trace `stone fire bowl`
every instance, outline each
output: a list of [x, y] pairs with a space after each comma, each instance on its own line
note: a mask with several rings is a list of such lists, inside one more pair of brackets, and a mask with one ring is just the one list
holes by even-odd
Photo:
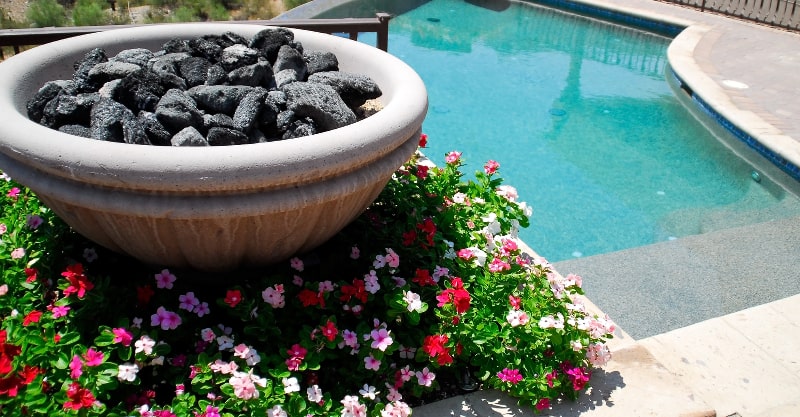
[[368, 75], [380, 86], [382, 111], [349, 126], [306, 137], [268, 143], [198, 148], [180, 148], [105, 142], [64, 134], [28, 120], [25, 104], [46, 81], [72, 78], [72, 65], [94, 47], [104, 47], [110, 57], [124, 49], [144, 47], [155, 51], [171, 38], [188, 38], [231, 31], [250, 38], [265, 27], [256, 25], [203, 23], [148, 26], [107, 31], [50, 43], [22, 53], [0, 63], [0, 169], [35, 192], [41, 200], [75, 230], [103, 246], [157, 266], [184, 267], [210, 271], [222, 271], [244, 266], [274, 263], [320, 245], [357, 217], [378, 195], [394, 171], [414, 153], [427, 107], [427, 92], [419, 76], [401, 60], [373, 47], [335, 36], [300, 30], [292, 30], [306, 50], [332, 51], [339, 59], [340, 70]]

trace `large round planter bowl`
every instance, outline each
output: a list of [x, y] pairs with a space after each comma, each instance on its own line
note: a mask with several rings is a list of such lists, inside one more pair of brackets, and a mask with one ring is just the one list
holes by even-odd
[[249, 38], [265, 28], [257, 25], [204, 23], [149, 26], [119, 29], [71, 38], [37, 47], [0, 62], [0, 169], [35, 192], [41, 200], [75, 230], [103, 246], [154, 265], [216, 271], [277, 262], [320, 245], [350, 223], [375, 199], [392, 175], [415, 151], [427, 108], [427, 92], [419, 76], [403, 62], [374, 47], [335, 36], [294, 29], [295, 38], [308, 51], [330, 51], [338, 57], [341, 70], [370, 76], [382, 89], [380, 112], [351, 125], [306, 137], [268, 143], [210, 147], [167, 147], [105, 142], [61, 133], [33, 122], [27, 117], [26, 103], [46, 81], [72, 78], [73, 64], [94, 47], [104, 47], [109, 57], [126, 48], [158, 49], [167, 41], [176, 37], [185, 39], [231, 31]]

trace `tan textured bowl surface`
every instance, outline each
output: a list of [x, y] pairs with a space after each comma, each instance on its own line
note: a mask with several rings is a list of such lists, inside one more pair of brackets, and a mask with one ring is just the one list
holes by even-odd
[[372, 76], [383, 92], [380, 112], [353, 125], [307, 137], [270, 143], [198, 148], [176, 148], [104, 142], [64, 134], [32, 122], [26, 116], [25, 103], [46, 81], [71, 78], [72, 64], [93, 47], [104, 47], [110, 57], [123, 49], [142, 47], [154, 50], [173, 37], [188, 38], [229, 31], [251, 38], [262, 26], [233, 24], [178, 24], [116, 30], [73, 38], [37, 47], [0, 63], [0, 168], [38, 194], [41, 199], [77, 231], [104, 246], [156, 265], [216, 270], [275, 262], [323, 243], [361, 213], [373, 201], [395, 170], [414, 153], [427, 108], [427, 93], [419, 76], [402, 61], [373, 47], [334, 36], [299, 30], [293, 31], [306, 50], [330, 51], [337, 55], [341, 70]]

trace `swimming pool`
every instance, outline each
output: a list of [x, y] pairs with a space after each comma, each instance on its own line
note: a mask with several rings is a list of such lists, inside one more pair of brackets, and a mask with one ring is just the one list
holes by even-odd
[[489, 158], [500, 161], [502, 175], [518, 189], [521, 197], [535, 208], [530, 227], [520, 234], [529, 245], [552, 262], [620, 250], [671, 239], [800, 214], [800, 200], [761, 174], [763, 166], [746, 163], [702, 126], [678, 100], [666, 80], [666, 51], [670, 38], [525, 3], [474, 0], [351, 2], [330, 10], [320, 17], [370, 16], [379, 10], [397, 14], [390, 24], [389, 51], [409, 63], [423, 77], [430, 94], [430, 109], [423, 129], [431, 136], [426, 153], [439, 164], [448, 150], [461, 150], [476, 170]]

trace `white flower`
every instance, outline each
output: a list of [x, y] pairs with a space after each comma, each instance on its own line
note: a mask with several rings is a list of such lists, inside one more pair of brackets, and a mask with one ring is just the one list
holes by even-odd
[[359, 394], [363, 397], [365, 398], [369, 398], [371, 400], [375, 400], [377, 395], [380, 393], [376, 392], [376, 388], [367, 384], [364, 384], [363, 388], [359, 390]]
[[288, 378], [282, 378], [282, 382], [284, 386], [284, 392], [287, 394], [294, 392], [298, 392], [300, 391], [300, 387], [298, 381], [296, 377], [292, 377]]
[[118, 366], [118, 373], [117, 378], [121, 381], [133, 382], [136, 378], [139, 368], [136, 364], [125, 363]]
[[147, 355], [151, 355], [153, 351], [153, 347], [155, 346], [155, 341], [147, 335], [143, 335], [134, 343], [135, 349], [135, 353], [143, 352]]
[[322, 391], [319, 387], [318, 385], [314, 385], [308, 388], [307, 389], [307, 396], [308, 400], [312, 402], [317, 403], [321, 402], [323, 400], [323, 396]]
[[403, 299], [407, 304], [407, 308], [409, 312], [415, 311], [420, 312], [423, 306], [421, 300], [420, 295], [415, 293], [411, 291], [407, 291], [403, 290]]
[[287, 412], [282, 409], [281, 405], [276, 405], [271, 408], [267, 410], [267, 416], [270, 417], [288, 417], [288, 416]]

